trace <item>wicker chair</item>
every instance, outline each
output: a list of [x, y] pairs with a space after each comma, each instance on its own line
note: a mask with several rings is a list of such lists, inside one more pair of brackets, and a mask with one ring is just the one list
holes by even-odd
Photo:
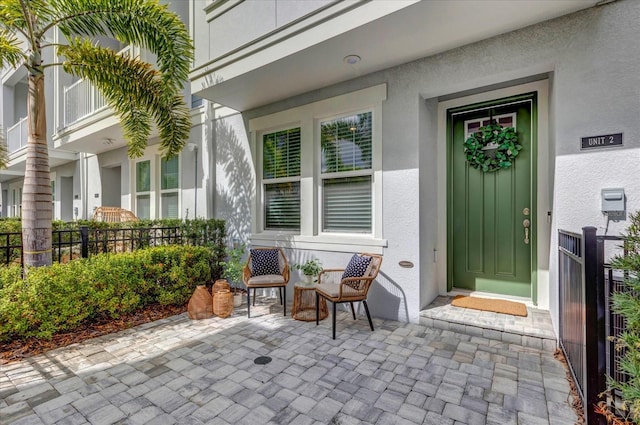
[[[290, 275], [290, 267], [282, 249], [274, 247], [268, 248], [255, 248], [251, 249], [245, 266], [243, 270], [243, 281], [247, 289], [247, 302], [248, 306], [247, 311], [248, 316], [250, 319], [251, 297], [251, 289], [254, 288], [253, 303], [255, 307], [256, 288], [279, 288], [280, 297], [280, 301], [283, 306], [284, 314], [286, 317], [286, 287], [289, 281]], [[268, 274], [254, 275], [254, 253], [267, 251], [274, 250], [278, 252], [278, 266], [279, 274]], [[285, 288], [283, 299], [283, 288]]]
[[319, 325], [319, 298], [322, 297], [331, 302], [333, 306], [332, 319], [332, 336], [335, 340], [336, 330], [336, 304], [349, 302], [354, 320], [356, 320], [356, 316], [353, 302], [362, 302], [365, 308], [368, 321], [372, 331], [374, 330], [370, 314], [366, 300], [369, 288], [377, 276], [382, 262], [382, 255], [363, 253], [356, 255], [371, 257], [371, 261], [365, 273], [362, 277], [354, 277], [342, 278], [345, 269], [327, 269], [322, 271], [318, 278], [318, 284], [316, 288], [316, 325]]
[[118, 207], [100, 206], [95, 209], [92, 219], [96, 221], [107, 222], [125, 222], [136, 221], [139, 219], [131, 211]]

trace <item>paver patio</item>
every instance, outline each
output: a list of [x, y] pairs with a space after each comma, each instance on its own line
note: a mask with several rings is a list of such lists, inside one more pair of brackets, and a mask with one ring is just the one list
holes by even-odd
[[[183, 314], [63, 348], [20, 362], [1, 366], [0, 376], [0, 423], [5, 424], [260, 424], [470, 424], [574, 424], [577, 418], [568, 403], [569, 387], [563, 366], [549, 351], [420, 325], [374, 319], [375, 332], [370, 331], [365, 316], [354, 322], [347, 310], [338, 314], [337, 339], [332, 341], [330, 318], [317, 327], [314, 322], [294, 321], [276, 308], [273, 313], [255, 308], [256, 317], [247, 320], [245, 309], [237, 310], [232, 317], [191, 321]], [[273, 360], [265, 366], [253, 363], [258, 356], [270, 356]]]

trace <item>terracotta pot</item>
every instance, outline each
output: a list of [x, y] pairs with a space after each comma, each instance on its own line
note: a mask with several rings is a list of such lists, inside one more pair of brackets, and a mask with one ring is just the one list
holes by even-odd
[[213, 316], [212, 302], [212, 297], [205, 285], [198, 285], [188, 303], [188, 317], [191, 319], [205, 319]]

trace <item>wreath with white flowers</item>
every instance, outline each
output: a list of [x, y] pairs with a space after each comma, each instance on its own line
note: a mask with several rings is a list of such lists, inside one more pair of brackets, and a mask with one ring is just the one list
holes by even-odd
[[[484, 172], [491, 172], [511, 167], [515, 159], [523, 147], [518, 142], [518, 135], [513, 127], [502, 127], [494, 121], [489, 124], [480, 128], [477, 132], [473, 133], [464, 143], [464, 150], [467, 160], [471, 166]], [[493, 151], [496, 155], [489, 155], [486, 151]]]

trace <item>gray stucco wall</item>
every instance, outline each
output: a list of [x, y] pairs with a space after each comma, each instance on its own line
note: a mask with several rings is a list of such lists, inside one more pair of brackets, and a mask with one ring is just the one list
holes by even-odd
[[[579, 232], [582, 226], [595, 225], [605, 232], [606, 220], [600, 212], [600, 189], [606, 187], [625, 187], [628, 211], [640, 210], [640, 180], [637, 175], [640, 140], [640, 40], [640, 2], [624, 0], [587, 10], [329, 87], [243, 113], [244, 124], [237, 118], [232, 119], [235, 136], [243, 145], [247, 139], [246, 130], [249, 119], [385, 82], [388, 88], [387, 101], [383, 103], [384, 236], [388, 241], [383, 268], [383, 275], [372, 291], [372, 311], [375, 316], [417, 321], [419, 310], [438, 294], [433, 250], [440, 231], [436, 214], [438, 181], [435, 152], [438, 147], [437, 105], [440, 100], [542, 78], [550, 83], [548, 155], [537, 159], [549, 169], [549, 175], [539, 177], [549, 187], [550, 198], [539, 207], [551, 211], [551, 222], [540, 224], [551, 238], [547, 258], [539, 259], [539, 266], [549, 273], [549, 288], [540, 288], [548, 293], [548, 307], [555, 319], [557, 310], [556, 233], [558, 228]], [[624, 148], [590, 151], [580, 151], [580, 137], [619, 132], [624, 133]], [[627, 223], [621, 221], [608, 223], [608, 234], [620, 233]], [[402, 258], [415, 262], [414, 269], [401, 269], [397, 264]], [[334, 254], [326, 254], [327, 259], [338, 261]], [[389, 294], [400, 301], [389, 303]], [[225, 160], [219, 157], [218, 164], [225, 166]], [[251, 159], [235, 158], [250, 163]]]

